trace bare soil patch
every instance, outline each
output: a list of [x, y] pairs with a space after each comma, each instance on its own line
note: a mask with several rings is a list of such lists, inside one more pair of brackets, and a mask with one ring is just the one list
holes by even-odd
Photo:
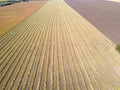
[[0, 7], [0, 36], [4, 35], [6, 33], [16, 26], [17, 25], [22, 21], [35, 12], [47, 2], [47, 0], [42, 0], [38, 1], [34, 1], [26, 2], [22, 2], [8, 6], [2, 7]]
[[104, 0], [65, 0], [70, 6], [86, 19], [91, 23], [105, 35], [110, 39], [117, 44], [120, 44], [120, 3], [115, 2], [111, 2]]

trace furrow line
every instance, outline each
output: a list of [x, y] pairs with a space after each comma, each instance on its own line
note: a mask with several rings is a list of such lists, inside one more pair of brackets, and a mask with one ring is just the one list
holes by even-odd
[[[62, 49], [63, 57], [64, 65], [65, 69], [64, 67], [65, 71], [66, 78], [67, 82], [66, 80], [67, 84], [67, 89], [69, 90], [73, 89], [72, 90], [74, 89], [72, 77], [71, 75], [69, 63], [68, 64], [67, 51], [65, 45], [65, 39], [63, 35], [64, 31], [63, 32], [64, 28], [63, 21], [64, 21], [62, 17], [61, 20], [62, 23], [61, 24], [60, 22], [61, 26], [62, 31], [61, 29], [62, 39], [61, 37], [62, 41], [63, 44], [62, 45]], [[61, 15], [62, 15], [61, 11], [60, 14]]]
[[[64, 34], [64, 39], [66, 35], [66, 47], [68, 55], [68, 60], [70, 67], [71, 73], [73, 80], [74, 88], [75, 90], [79, 90], [80, 89], [78, 81], [78, 78], [76, 74], [75, 66], [73, 60], [73, 58], [71, 52], [71, 46], [70, 48], [71, 42], [70, 44], [68, 38], [71, 38], [69, 37], [68, 36], [68, 32], [66, 30], [68, 30], [67, 25], [66, 19], [64, 14], [63, 13], [64, 18], [63, 16], [64, 22], [64, 28], [65, 28], [64, 32], [67, 34]], [[70, 29], [69, 30], [70, 32]], [[73, 51], [73, 50], [72, 49], [72, 51]]]
[[64, 65], [63, 58], [64, 58], [62, 54], [62, 40], [61, 42], [62, 37], [62, 33], [61, 32], [62, 28], [60, 24], [61, 22], [60, 15], [61, 17], [60, 12], [60, 8], [57, 8], [59, 9], [55, 12], [57, 13], [56, 22], [58, 29], [57, 27], [58, 37], [58, 42], [57, 40], [58, 46], [58, 59], [59, 67], [59, 71], [60, 85], [60, 90], [67, 90], [67, 87], [66, 84], [67, 86], [65, 73], [64, 67]]
[[[10, 63], [11, 62], [7, 63], [10, 65], [7, 65], [7, 67], [8, 69], [6, 69], [6, 70], [4, 73], [8, 72], [7, 71], [9, 68], [10, 70], [10, 68], [12, 65], [12, 63], [16, 61], [14, 60], [18, 54], [18, 52], [16, 52], [15, 56], [11, 61], [13, 62]], [[4, 74], [1, 75], [4, 76]], [[8, 59], [10, 59], [9, 57]], [[30, 35], [29, 34], [29, 36], [30, 36]], [[29, 38], [29, 37], [28, 36], [28, 38]], [[27, 38], [26, 39], [27, 41]], [[21, 45], [22, 45], [22, 44], [21, 43]], [[21, 48], [22, 48], [22, 47], [21, 46]], [[11, 55], [11, 57], [12, 57], [12, 56]]]
[[[40, 82], [38, 82], [40, 78], [40, 76], [39, 75], [41, 75], [41, 73], [39, 72], [41, 69], [42, 68], [41, 63], [43, 63], [43, 60], [41, 60], [41, 57], [42, 57], [42, 52], [43, 52], [44, 48], [42, 48], [42, 45], [44, 47], [44, 41], [46, 36], [46, 32], [47, 32], [47, 30], [45, 30], [45, 26], [47, 25], [45, 23], [43, 24], [44, 25], [42, 29], [44, 32], [42, 33], [42, 36], [41, 36], [41, 45], [39, 46], [39, 48], [40, 49], [39, 52], [40, 52], [40, 54], [38, 54], [39, 57], [38, 57], [38, 61], [40, 62], [38, 63], [37, 70], [36, 70], [35, 80], [34, 80], [34, 83], [32, 87], [33, 89], [37, 89], [36, 87], [38, 87], [39, 90], [39, 87], [37, 86], [37, 84], [39, 85], [40, 84]], [[37, 78], [39, 78], [37, 79]], [[44, 30], [45, 30], [45, 31]]]
[[[87, 82], [85, 83], [89, 83], [85, 85], [90, 85], [90, 86], [87, 86], [88, 90], [89, 88], [93, 88], [93, 86], [91, 85], [89, 84], [93, 84], [89, 82], [91, 81], [89, 78], [89, 76], [86, 71], [84, 65], [85, 67], [85, 64], [82, 64], [83, 67], [80, 68], [84, 68], [83, 74], [89, 79], [86, 79], [85, 77], [85, 81]], [[79, 62], [82, 63], [84, 61]], [[84, 59], [82, 60], [85, 60], [85, 56]], [[75, 33], [75, 31], [72, 32]], [[85, 71], [86, 74], [84, 74]], [[88, 81], [86, 81], [86, 80], [90, 80]], [[74, 25], [69, 25], [72, 26]], [[74, 37], [76, 36], [75, 34]], [[79, 42], [78, 40], [77, 42]], [[71, 28], [72, 28], [72, 27], [71, 26]]]
[[[46, 29], [47, 29], [48, 33], [49, 33], [47, 39], [48, 37], [46, 47], [46, 51], [44, 61], [44, 62], [43, 66], [44, 64], [43, 69], [41, 82], [41, 86], [40, 89], [42, 90], [46, 90], [47, 86], [48, 72], [49, 63], [50, 57], [50, 48], [51, 34], [52, 33], [51, 29], [52, 31], [51, 27], [52, 19], [51, 21], [52, 15], [52, 14], [51, 12], [50, 15], [48, 16], [50, 16], [48, 21], [48, 25]], [[52, 12], [52, 8], [51, 11]]]
[[[22, 45], [23, 42], [27, 37], [30, 37], [28, 36], [30, 33], [27, 34], [27, 32], [23, 34], [24, 35], [19, 38], [21, 40], [21, 42], [19, 41], [12, 46], [13, 49], [11, 49], [11, 51], [9, 51], [5, 54], [5, 56], [3, 56], [4, 58], [2, 59], [2, 62], [1, 62], [1, 69], [0, 70], [2, 72], [2, 70], [4, 70], [5, 67], [9, 66], [7, 65], [9, 63], [10, 64], [9, 59], [12, 58], [16, 54], [16, 52], [18, 49]], [[15, 50], [13, 51], [13, 50]], [[17, 46], [17, 47], [16, 47]], [[12, 60], [11, 60], [12, 61]]]
[[[26, 88], [28, 90], [32, 89], [35, 81], [35, 77], [37, 72], [37, 69], [40, 61], [39, 58], [40, 58], [40, 54], [41, 54], [41, 48], [40, 48], [41, 46], [40, 45], [42, 45], [43, 42], [42, 42], [42, 38], [43, 38], [44, 34], [45, 31], [42, 30], [44, 28], [45, 25], [44, 25], [44, 23], [41, 23], [41, 25], [39, 25], [39, 28], [42, 31], [40, 32], [39, 39], [36, 45], [37, 46], [37, 51], [35, 55], [35, 59], [34, 60], [35, 61], [33, 67], [32, 67], [33, 68], [31, 72], [30, 77], [29, 77], [28, 83], [27, 83], [27, 87]], [[40, 26], [42, 26], [42, 28], [40, 28]], [[40, 23], [40, 22], [39, 22]]]
[[[11, 69], [14, 69], [11, 71], [11, 74], [8, 75], [12, 75], [13, 70], [14, 71], [15, 68], [14, 68], [17, 64], [15, 64], [15, 66], [11, 68]], [[10, 78], [7, 76], [8, 79]], [[28, 40], [26, 39], [26, 40]], [[10, 68], [9, 69], [10, 70]], [[11, 65], [12, 65], [12, 64]], [[10, 66], [11, 67], [11, 66]], [[8, 72], [7, 73], [8, 73]], [[6, 74], [7, 75], [7, 74]]]
[[31, 72], [33, 68], [33, 65], [35, 62], [34, 58], [35, 59], [36, 52], [37, 54], [37, 49], [36, 45], [38, 41], [40, 32], [40, 30], [38, 30], [38, 26], [41, 24], [37, 24], [35, 28], [33, 29], [35, 29], [36, 37], [33, 43], [33, 47], [30, 48], [32, 48], [31, 52], [33, 52], [30, 57], [30, 61], [27, 67], [26, 72], [25, 72], [22, 80], [18, 87], [21, 89], [25, 89], [27, 86], [28, 80], [30, 76]]
[[[11, 43], [8, 43], [7, 47], [3, 53], [3, 55], [0, 56], [3, 57], [3, 59], [8, 57], [7, 57], [9, 54], [14, 54], [13, 50], [18, 50], [14, 48], [18, 48], [19, 46], [17, 44], [19, 44], [21, 40], [22, 41], [21, 38], [24, 37], [24, 40], [27, 37], [27, 35], [29, 35], [29, 33], [26, 33], [26, 32], [30, 32], [26, 30], [26, 32], [23, 33], [23, 35], [21, 36], [22, 33], [17, 38], [15, 38], [16, 39], [16, 41], [11, 40]], [[27, 29], [29, 27], [30, 28], [30, 24], [28, 24], [26, 26]], [[3, 63], [4, 60], [3, 61], [1, 61], [1, 64]], [[25, 38], [24, 35], [27, 34]], [[24, 31], [24, 28], [23, 28]], [[18, 47], [15, 46], [18, 46]], [[32, 22], [31, 23], [32, 24]], [[19, 37], [20, 36], [20, 37]], [[10, 45], [9, 45], [10, 44]], [[4, 56], [4, 57], [3, 57]], [[2, 58], [1, 58], [2, 59]]]
[[[32, 52], [32, 46], [36, 35], [35, 34], [37, 34], [37, 33], [35, 33], [35, 30], [34, 33], [31, 36], [32, 38], [27, 49], [28, 52], [26, 52], [27, 54], [24, 58], [21, 58], [26, 61], [23, 63], [22, 68], [20, 69], [19, 75], [16, 77], [16, 80], [14, 82], [12, 88], [15, 88], [18, 89], [19, 86], [19, 83], [21, 83], [21, 80], [22, 80], [23, 76], [30, 61], [31, 54], [34, 53]], [[35, 34], [34, 33], [35, 33]], [[25, 52], [24, 53], [25, 53]], [[15, 84], [14, 84], [15, 83]]]

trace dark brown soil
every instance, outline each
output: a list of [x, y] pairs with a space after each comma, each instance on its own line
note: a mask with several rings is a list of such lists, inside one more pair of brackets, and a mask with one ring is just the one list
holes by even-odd
[[103, 33], [109, 38], [117, 44], [120, 44], [120, 3], [107, 1], [103, 0], [65, 0], [69, 5], [85, 18], [90, 22]]

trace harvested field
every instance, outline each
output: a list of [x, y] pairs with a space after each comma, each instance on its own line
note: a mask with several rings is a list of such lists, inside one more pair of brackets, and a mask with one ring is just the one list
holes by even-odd
[[120, 44], [120, 3], [118, 2], [112, 2], [105, 0], [65, 0], [69, 5], [81, 15], [85, 18], [90, 22], [99, 30], [110, 39], [117, 44]]
[[11, 31], [1, 37], [0, 38], [0, 42], [2, 42], [0, 49], [0, 90], [30, 90], [81, 90], [112, 90], [110, 89], [116, 90], [120, 90], [120, 55], [115, 49], [116, 45], [85, 19], [76, 12], [71, 8], [62, 0], [49, 0], [44, 6], [31, 16], [25, 20], [16, 27]]
[[44, 0], [42, 1], [33, 1], [29, 2], [25, 3], [27, 2], [22, 2], [8, 6], [2, 7], [0, 7], [0, 36], [1, 36], [8, 32], [17, 25], [33, 13], [37, 11], [40, 7], [44, 5], [46, 1]]

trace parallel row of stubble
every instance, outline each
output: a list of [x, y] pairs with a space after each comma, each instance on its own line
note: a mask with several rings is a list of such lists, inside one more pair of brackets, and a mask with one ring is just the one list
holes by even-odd
[[39, 90], [80, 90], [78, 89], [85, 90], [96, 90], [100, 89], [103, 90], [120, 89], [120, 56], [115, 50], [115, 44], [108, 39], [93, 26], [87, 21], [68, 6], [64, 1], [60, 0], [50, 0], [36, 13], [34, 14], [15, 28], [10, 32], [1, 37], [0, 38], [1, 45], [0, 48], [0, 90]]

